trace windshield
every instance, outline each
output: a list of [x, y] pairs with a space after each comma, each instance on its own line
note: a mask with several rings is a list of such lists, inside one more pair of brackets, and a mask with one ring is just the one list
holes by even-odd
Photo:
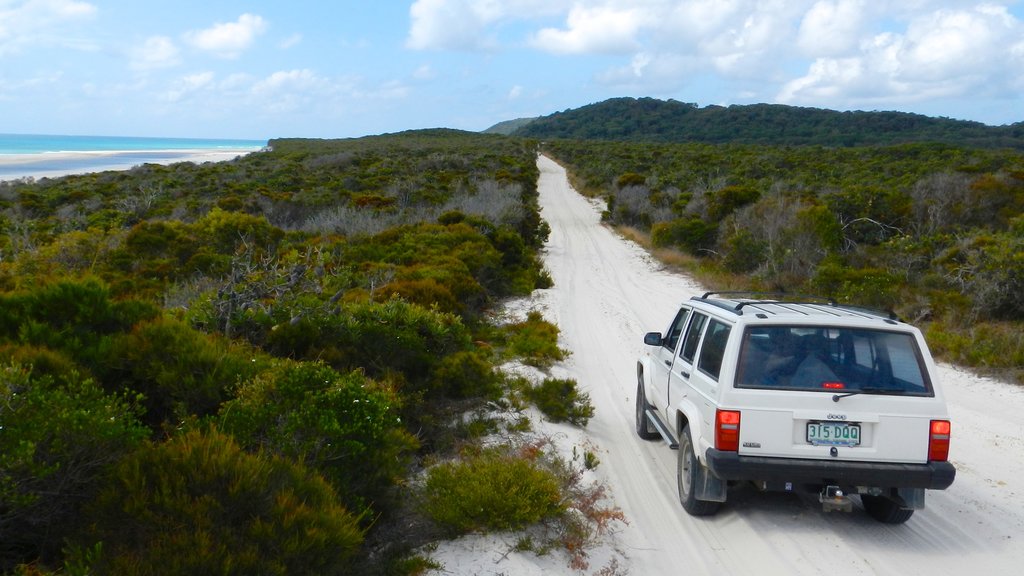
[[915, 340], [911, 334], [878, 330], [804, 326], [755, 326], [746, 328], [743, 338], [735, 386], [746, 388], [776, 388], [833, 392], [857, 392], [904, 395], [931, 395], [931, 385]]

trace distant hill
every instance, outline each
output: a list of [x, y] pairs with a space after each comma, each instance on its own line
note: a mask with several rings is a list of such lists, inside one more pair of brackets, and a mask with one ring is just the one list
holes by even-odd
[[700, 107], [696, 104], [650, 98], [616, 98], [538, 118], [523, 124], [509, 134], [534, 138], [594, 139], [620, 141], [682, 142], [844, 146], [881, 145], [914, 142], [939, 142], [958, 145], [1024, 149], [1024, 122], [995, 127], [976, 122], [931, 117], [903, 112], [844, 112], [822, 109], [766, 104]]
[[511, 135], [532, 122], [537, 118], [518, 118], [520, 119], [509, 120], [501, 122], [483, 131], [485, 133], [489, 133], [505, 135]]

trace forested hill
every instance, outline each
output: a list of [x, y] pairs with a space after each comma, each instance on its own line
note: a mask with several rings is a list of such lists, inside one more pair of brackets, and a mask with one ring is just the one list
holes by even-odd
[[840, 112], [831, 110], [766, 104], [700, 107], [696, 104], [649, 98], [616, 98], [535, 119], [513, 131], [513, 135], [528, 137], [676, 143], [688, 142], [785, 145], [859, 146], [896, 144], [915, 142], [934, 142], [975, 147], [1024, 149], [1024, 122], [995, 127], [980, 123], [899, 112]]

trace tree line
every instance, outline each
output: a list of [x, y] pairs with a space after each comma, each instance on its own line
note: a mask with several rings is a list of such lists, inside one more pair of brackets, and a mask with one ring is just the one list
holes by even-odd
[[1024, 377], [1024, 300], [1024, 155], [1014, 150], [974, 148], [931, 143], [845, 148], [746, 145], [670, 144], [553, 140], [544, 149], [568, 166], [580, 188], [608, 199], [607, 220], [615, 225], [634, 228], [648, 235], [652, 246], [674, 248], [694, 257], [688, 266], [704, 275], [710, 285], [815, 293], [852, 303], [894, 310], [907, 319], [924, 324], [933, 349], [947, 359], [996, 371], [1019, 379]]

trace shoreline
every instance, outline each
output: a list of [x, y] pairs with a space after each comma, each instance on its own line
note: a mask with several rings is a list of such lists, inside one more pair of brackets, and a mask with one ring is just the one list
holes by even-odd
[[143, 164], [155, 164], [166, 165], [182, 162], [202, 163], [228, 161], [260, 150], [255, 148], [233, 149], [186, 149], [50, 152], [27, 154], [0, 154], [0, 182], [20, 180], [30, 178], [38, 180], [44, 178], [53, 178], [114, 170], [128, 170]]

